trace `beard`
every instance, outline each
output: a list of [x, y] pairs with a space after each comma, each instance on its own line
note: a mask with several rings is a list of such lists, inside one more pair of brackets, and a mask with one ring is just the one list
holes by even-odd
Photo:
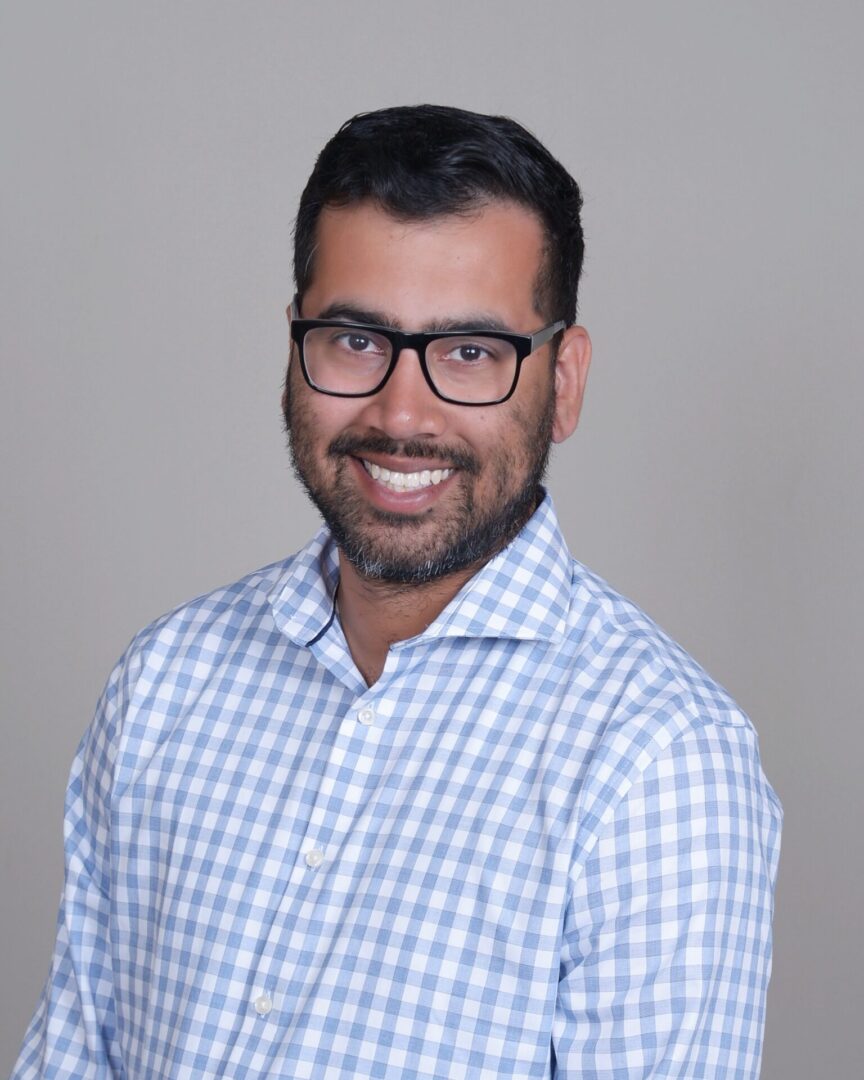
[[[341, 553], [365, 580], [398, 585], [423, 585], [485, 563], [509, 543], [533, 513], [543, 496], [542, 484], [548, 463], [555, 403], [552, 390], [539, 419], [514, 410], [512, 437], [482, 467], [495, 473], [492, 493], [479, 500], [475, 491], [482, 464], [475, 454], [462, 448], [424, 441], [397, 441], [381, 433], [338, 435], [326, 448], [326, 458], [335, 468], [329, 472], [316, 453], [314, 424], [297, 403], [290, 384], [291, 372], [289, 367], [284, 403], [284, 414], [293, 471], [328, 526]], [[433, 458], [456, 471], [457, 488], [443, 506], [421, 515], [393, 513], [369, 505], [357, 489], [349, 471], [349, 459], [377, 453], [412, 458]]]

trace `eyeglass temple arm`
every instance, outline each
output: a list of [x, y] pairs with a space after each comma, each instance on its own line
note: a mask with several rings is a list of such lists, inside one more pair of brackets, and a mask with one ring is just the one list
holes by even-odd
[[563, 320], [559, 320], [531, 336], [531, 352], [535, 351], [544, 345], [559, 332], [566, 328], [566, 324]]

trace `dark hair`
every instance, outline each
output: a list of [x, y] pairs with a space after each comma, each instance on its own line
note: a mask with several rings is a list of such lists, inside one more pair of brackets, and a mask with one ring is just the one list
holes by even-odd
[[544, 228], [544, 260], [535, 285], [535, 304], [544, 317], [574, 323], [584, 246], [580, 215], [582, 200], [577, 182], [531, 133], [510, 118], [478, 114], [446, 106], [420, 105], [391, 108], [357, 115], [345, 123], [321, 151], [300, 201], [294, 232], [294, 270], [298, 294], [302, 297], [313, 276], [317, 221], [322, 209], [372, 200], [396, 218], [414, 222], [447, 214], [466, 213], [493, 199], [512, 200], [537, 214]]

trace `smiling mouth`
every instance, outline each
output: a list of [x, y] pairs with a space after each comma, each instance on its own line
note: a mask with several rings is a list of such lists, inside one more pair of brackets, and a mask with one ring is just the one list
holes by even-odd
[[394, 492], [401, 492], [417, 490], [437, 485], [450, 477], [456, 471], [450, 468], [430, 470], [426, 469], [414, 472], [398, 472], [378, 465], [361, 458], [361, 463], [371, 478]]

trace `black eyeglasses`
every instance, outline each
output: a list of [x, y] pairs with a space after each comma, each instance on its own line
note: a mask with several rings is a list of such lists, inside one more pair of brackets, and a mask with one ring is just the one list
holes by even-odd
[[523, 361], [566, 327], [564, 321], [557, 321], [531, 334], [463, 330], [410, 333], [379, 326], [338, 320], [299, 318], [296, 297], [290, 308], [291, 337], [297, 343], [302, 372], [308, 385], [321, 393], [342, 397], [364, 397], [373, 395], [382, 389], [391, 375], [402, 351], [407, 348], [417, 352], [426, 382], [437, 397], [449, 403], [472, 406], [494, 405], [506, 401], [515, 391]]

